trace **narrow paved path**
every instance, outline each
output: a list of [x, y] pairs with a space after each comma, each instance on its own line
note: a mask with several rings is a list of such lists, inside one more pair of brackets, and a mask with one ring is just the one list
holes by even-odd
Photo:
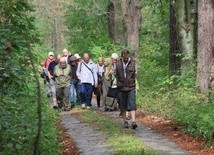
[[[187, 155], [188, 153], [187, 151], [182, 149], [179, 147], [173, 142], [172, 142], [164, 137], [163, 135], [159, 134], [142, 124], [139, 124], [138, 122], [138, 128], [133, 132], [135, 132], [135, 136], [139, 138], [144, 142], [146, 146], [155, 150], [160, 154], [165, 155]], [[121, 118], [119, 118], [119, 113], [118, 111], [115, 111], [111, 112], [104, 112], [107, 116], [112, 118], [116, 121], [122, 124], [123, 124], [123, 122]], [[99, 111], [102, 111], [102, 109], [99, 109]], [[130, 130], [132, 130], [131, 128]]]
[[113, 148], [106, 144], [107, 137], [106, 135], [100, 132], [93, 127], [90, 127], [89, 124], [84, 123], [79, 120], [74, 116], [76, 115], [72, 115], [68, 112], [62, 112], [61, 115], [61, 120], [65, 128], [68, 129], [68, 132], [73, 139], [77, 144], [77, 146], [79, 149], [79, 153], [82, 155], [112, 155], [113, 153]]
[[[71, 113], [67, 112], [62, 112], [61, 115], [61, 120], [67, 130], [68, 128], [68, 132], [77, 144], [78, 149], [79, 147], [80, 154], [87, 155], [110, 155], [114, 154], [114, 152], [111, 146], [110, 146], [106, 143], [107, 137], [104, 133], [99, 132], [96, 128], [92, 127], [88, 124], [82, 122], [75, 117], [75, 115], [71, 115]], [[134, 130], [135, 136], [139, 138], [144, 142], [146, 146], [155, 150], [160, 154], [165, 155], [187, 155], [188, 153], [187, 151], [180, 148], [174, 143], [167, 139], [163, 136], [162, 135], [157, 133], [149, 128], [143, 125], [138, 123], [138, 127], [137, 130]], [[121, 118], [119, 118], [119, 114], [118, 110], [113, 112], [104, 112], [107, 116], [112, 118], [119, 123], [123, 123]], [[100, 107], [99, 109], [95, 108], [93, 110], [103, 111]]]

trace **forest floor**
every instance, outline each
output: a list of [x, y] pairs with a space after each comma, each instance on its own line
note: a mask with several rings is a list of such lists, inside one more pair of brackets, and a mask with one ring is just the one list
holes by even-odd
[[[151, 115], [145, 115], [139, 111], [137, 113], [137, 121], [139, 126], [136, 132], [136, 136], [140, 137], [145, 143], [147, 145], [162, 154], [191, 154], [210, 155], [214, 154], [214, 146], [206, 147], [206, 144], [203, 138], [196, 138], [190, 135], [184, 133], [181, 126], [174, 124], [171, 120]], [[63, 131], [61, 135], [60, 140], [63, 146], [63, 150], [62, 155], [68, 155], [91, 154], [99, 154], [96, 150], [96, 148], [94, 153], [92, 149], [88, 150], [82, 147], [87, 147], [89, 141], [91, 147], [91, 141], [95, 141], [94, 145], [99, 144], [99, 151], [101, 146], [103, 151], [101, 154], [112, 154], [112, 150], [111, 150], [109, 145], [105, 143], [106, 135], [102, 133], [99, 133], [92, 128], [89, 125], [82, 122], [73, 114], [73, 110], [69, 112], [61, 113], [61, 119], [62, 121], [60, 127], [62, 131]], [[92, 109], [97, 110], [99, 114], [104, 116], [113, 118], [113, 120], [122, 123], [120, 118], [118, 117], [119, 111], [109, 112], [102, 112], [102, 110]], [[87, 137], [83, 137], [90, 134], [92, 135], [92, 137], [88, 136], [84, 144], [79, 144]], [[101, 137], [101, 139], [93, 138], [95, 137]], [[80, 135], [83, 135], [82, 139], [81, 141]], [[90, 131], [91, 133], [87, 133]], [[153, 148], [158, 147], [160, 148]], [[96, 135], [99, 134], [99, 136]]]

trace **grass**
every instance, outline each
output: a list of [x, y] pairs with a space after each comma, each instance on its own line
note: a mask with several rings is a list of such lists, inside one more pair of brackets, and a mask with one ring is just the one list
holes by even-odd
[[118, 155], [153, 155], [157, 154], [156, 152], [150, 149], [148, 149], [140, 139], [133, 135], [133, 131], [124, 129], [122, 125], [117, 123], [111, 119], [107, 117], [104, 116], [98, 112], [90, 110], [78, 110], [80, 111], [78, 114], [83, 121], [90, 124], [96, 128], [97, 128], [102, 132], [106, 133], [108, 135], [108, 139], [107, 141], [110, 145], [114, 147], [115, 153], [113, 154]]

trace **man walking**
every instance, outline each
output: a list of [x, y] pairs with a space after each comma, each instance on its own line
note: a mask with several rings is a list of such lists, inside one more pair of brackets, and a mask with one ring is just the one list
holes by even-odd
[[[70, 93], [70, 97], [71, 109], [75, 107], [75, 104], [80, 104], [81, 100], [79, 95], [79, 91], [78, 86], [79, 81], [76, 74], [77, 69], [78, 65], [78, 60], [76, 56], [72, 56], [70, 57], [71, 73], [71, 80]], [[76, 101], [75, 98], [75, 93], [76, 95]]]
[[119, 101], [122, 115], [122, 117], [124, 121], [124, 127], [128, 129], [129, 125], [126, 119], [126, 111], [129, 110], [131, 111], [132, 122], [131, 125], [132, 129], [136, 129], [137, 127], [137, 125], [135, 121], [136, 109], [136, 96], [135, 83], [136, 71], [135, 62], [129, 55], [129, 51], [127, 50], [122, 50], [121, 54], [122, 58], [117, 62], [116, 67], [116, 75], [117, 81], [118, 97]]
[[90, 109], [91, 105], [92, 106], [91, 102], [92, 98], [93, 86], [96, 87], [97, 87], [97, 71], [96, 66], [90, 58], [88, 53], [85, 53], [83, 56], [83, 60], [78, 64], [77, 73], [76, 71], [77, 76], [81, 83], [80, 86], [80, 95], [82, 103], [82, 108], [85, 108]]
[[52, 104], [54, 109], [58, 109], [58, 106], [56, 96], [56, 91], [55, 82], [55, 78], [53, 74], [55, 66], [58, 65], [59, 61], [60, 61], [61, 57], [60, 55], [57, 55], [55, 61], [53, 61], [49, 64], [48, 69], [48, 75], [50, 88], [52, 100]]
[[59, 64], [55, 66], [54, 70], [54, 74], [56, 83], [56, 90], [57, 100], [60, 107], [61, 108], [62, 106], [64, 111], [68, 111], [71, 109], [68, 107], [69, 97], [70, 82], [71, 76], [70, 78], [71, 70], [70, 65], [67, 64], [65, 58], [62, 57]]

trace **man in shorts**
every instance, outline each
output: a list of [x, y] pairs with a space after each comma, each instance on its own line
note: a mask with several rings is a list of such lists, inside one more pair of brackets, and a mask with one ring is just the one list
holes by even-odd
[[130, 57], [129, 52], [128, 50], [122, 50], [121, 52], [121, 56], [122, 58], [117, 62], [116, 67], [116, 75], [117, 81], [118, 97], [119, 101], [122, 115], [122, 117], [124, 121], [124, 127], [127, 128], [129, 127], [129, 124], [127, 120], [126, 119], [126, 111], [129, 110], [130, 110], [131, 114], [131, 122], [132, 120], [131, 127], [132, 129], [136, 129], [137, 127], [137, 125], [135, 121], [136, 109], [136, 93], [135, 84], [136, 72], [135, 61]]

